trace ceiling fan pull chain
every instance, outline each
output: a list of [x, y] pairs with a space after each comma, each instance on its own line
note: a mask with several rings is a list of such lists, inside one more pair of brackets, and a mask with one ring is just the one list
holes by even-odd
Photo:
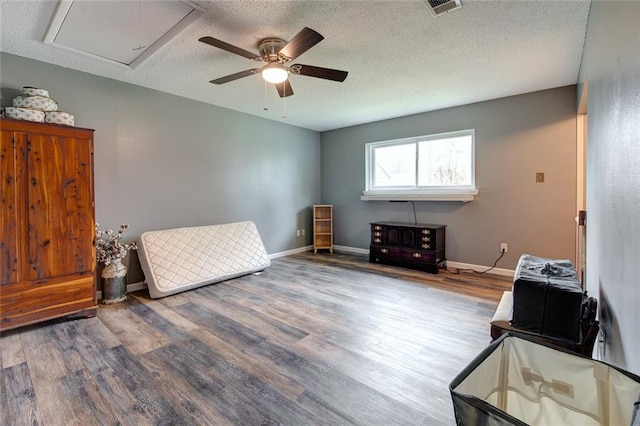
[[263, 80], [264, 92], [264, 100], [263, 109], [264, 111], [268, 111], [267, 100], [267, 84], [266, 80]]
[[[283, 101], [283, 113], [282, 118], [287, 118], [286, 111], [286, 96], [282, 97]], [[284, 85], [285, 83], [283, 81], [283, 93], [284, 91]]]

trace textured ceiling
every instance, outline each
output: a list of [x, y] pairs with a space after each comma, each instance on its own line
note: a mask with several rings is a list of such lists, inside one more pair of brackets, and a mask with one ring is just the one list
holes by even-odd
[[[201, 17], [134, 70], [88, 57], [42, 43], [57, 6], [57, 1], [24, 1], [2, 0], [0, 50], [6, 52], [142, 86], [314, 130], [321, 131], [572, 84], [576, 84], [582, 53], [590, 1], [497, 0], [493, 1], [464, 0], [461, 9], [436, 18], [432, 17], [421, 0], [373, 1], [257, 1], [235, 0], [194, 2], [206, 11]], [[326, 38], [294, 61], [298, 63], [350, 71], [346, 81], [342, 83], [295, 75], [289, 77], [296, 95], [286, 98], [286, 118], [282, 117], [284, 104], [272, 87], [265, 92], [261, 78], [256, 75], [222, 85], [211, 85], [209, 80], [255, 67], [256, 62], [198, 42], [199, 37], [211, 36], [250, 51], [256, 51], [256, 42], [269, 36], [289, 40], [307, 25]], [[112, 1], [114, 8], [122, 2]]]

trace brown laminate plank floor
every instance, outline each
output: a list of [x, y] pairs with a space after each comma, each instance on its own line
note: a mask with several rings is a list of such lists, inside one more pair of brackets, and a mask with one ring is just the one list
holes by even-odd
[[152, 301], [145, 290], [131, 294], [127, 303], [100, 307], [96, 318], [52, 321], [6, 332], [0, 338], [0, 425], [108, 425], [197, 425], [455, 425], [447, 383], [489, 342], [489, 322], [503, 291], [510, 287], [510, 280], [490, 275], [454, 274], [444, 271], [437, 275], [370, 263], [362, 255], [306, 253], [273, 260], [272, 266], [259, 275], [251, 275]]

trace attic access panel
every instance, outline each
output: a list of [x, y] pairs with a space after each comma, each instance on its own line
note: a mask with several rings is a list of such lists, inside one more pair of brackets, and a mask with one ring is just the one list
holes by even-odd
[[174, 0], [158, 1], [125, 0], [113, 1], [98, 1], [61, 0], [45, 37], [45, 43], [92, 57], [134, 69], [199, 17], [204, 11], [191, 2]]

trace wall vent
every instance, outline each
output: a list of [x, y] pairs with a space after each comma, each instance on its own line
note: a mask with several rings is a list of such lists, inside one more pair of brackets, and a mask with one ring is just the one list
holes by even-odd
[[427, 7], [430, 13], [435, 17], [452, 11], [461, 8], [462, 6], [461, 0], [423, 0]]

